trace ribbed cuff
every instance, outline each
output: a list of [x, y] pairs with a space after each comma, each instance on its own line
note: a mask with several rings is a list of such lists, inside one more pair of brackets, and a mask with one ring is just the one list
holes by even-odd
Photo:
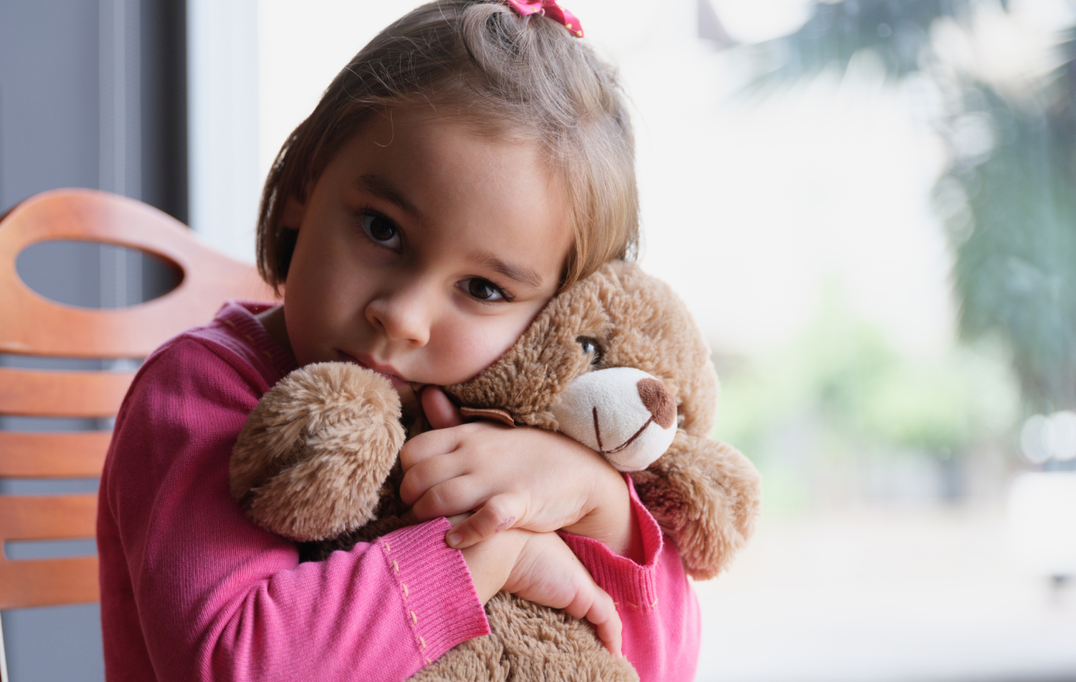
[[451, 526], [446, 518], [440, 519], [394, 531], [377, 541], [401, 594], [406, 618], [411, 626], [417, 647], [428, 664], [459, 643], [490, 632], [485, 613], [474, 586], [472, 578], [460, 551], [449, 547], [443, 539]]
[[646, 610], [654, 608], [657, 604], [657, 593], [656, 580], [657, 566], [663, 547], [663, 536], [658, 524], [638, 498], [631, 478], [625, 474], [631, 502], [631, 511], [635, 516], [641, 536], [643, 549], [643, 563], [639, 564], [629, 558], [616, 554], [600, 541], [561, 531], [560, 535], [590, 572], [596, 583], [606, 591], [619, 606], [625, 606]]

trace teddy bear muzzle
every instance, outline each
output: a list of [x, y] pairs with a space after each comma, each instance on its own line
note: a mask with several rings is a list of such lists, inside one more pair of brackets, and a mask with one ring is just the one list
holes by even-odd
[[611, 368], [584, 374], [574, 379], [551, 408], [560, 432], [599, 452], [619, 471], [636, 471], [644, 469], [663, 454], [672, 443], [676, 432], [676, 407], [671, 395], [662, 382], [645, 372], [634, 368]]

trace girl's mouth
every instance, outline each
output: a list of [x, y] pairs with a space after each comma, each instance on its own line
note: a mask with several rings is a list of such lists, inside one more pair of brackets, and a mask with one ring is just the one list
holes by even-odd
[[337, 352], [340, 357], [341, 361], [352, 363], [373, 371], [385, 377], [397, 391], [411, 386], [411, 384], [400, 376], [394, 368], [389, 365], [381, 365], [365, 354], [356, 356], [338, 350]]

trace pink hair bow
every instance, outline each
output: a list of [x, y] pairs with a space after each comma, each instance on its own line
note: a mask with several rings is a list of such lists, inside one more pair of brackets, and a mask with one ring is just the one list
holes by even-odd
[[519, 15], [525, 16], [540, 13], [562, 24], [576, 37], [583, 37], [583, 31], [578, 19], [568, 11], [558, 6], [556, 0], [505, 0]]

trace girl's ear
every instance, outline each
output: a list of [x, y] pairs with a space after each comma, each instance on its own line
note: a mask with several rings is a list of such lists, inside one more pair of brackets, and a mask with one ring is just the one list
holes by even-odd
[[286, 201], [281, 214], [280, 225], [289, 229], [298, 230], [302, 222], [305, 212], [305, 205], [300, 203], [294, 196], [289, 196]]

